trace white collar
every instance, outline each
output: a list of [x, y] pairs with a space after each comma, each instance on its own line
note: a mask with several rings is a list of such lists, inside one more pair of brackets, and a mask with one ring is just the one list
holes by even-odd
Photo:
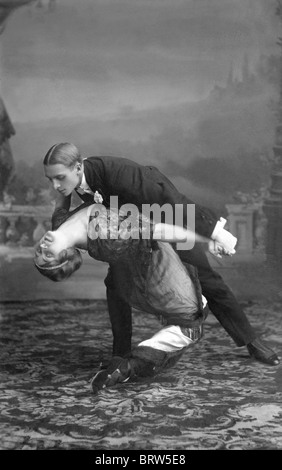
[[83, 171], [83, 173], [81, 183], [79, 187], [80, 188], [84, 190], [86, 190], [84, 189], [90, 190], [90, 189], [86, 181], [85, 175]]
[[91, 192], [89, 193], [94, 194], [92, 190], [89, 187], [86, 181], [84, 171], [82, 174], [81, 182], [79, 186], [79, 188], [86, 192]]

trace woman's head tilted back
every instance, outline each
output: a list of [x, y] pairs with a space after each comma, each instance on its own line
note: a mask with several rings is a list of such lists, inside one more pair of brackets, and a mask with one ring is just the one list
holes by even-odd
[[61, 252], [57, 260], [52, 261], [38, 264], [37, 256], [35, 254], [34, 263], [37, 269], [43, 276], [47, 277], [51, 280], [57, 282], [65, 280], [71, 276], [75, 271], [79, 269], [82, 263], [82, 257], [80, 251], [73, 247], [65, 249]]
[[64, 196], [69, 196], [75, 188], [76, 188], [81, 184], [83, 172], [83, 159], [77, 147], [71, 143], [60, 143], [52, 146], [45, 155], [43, 162], [45, 175], [52, 184], [55, 190], [56, 190]]
[[[66, 279], [82, 265], [82, 257], [79, 249], [73, 246], [69, 247], [66, 237], [59, 228], [54, 231], [47, 231], [38, 243], [35, 249], [34, 263], [38, 271], [43, 275], [54, 281], [61, 281]], [[68, 219], [70, 215], [68, 211], [64, 209], [61, 209], [60, 224], [61, 226]]]

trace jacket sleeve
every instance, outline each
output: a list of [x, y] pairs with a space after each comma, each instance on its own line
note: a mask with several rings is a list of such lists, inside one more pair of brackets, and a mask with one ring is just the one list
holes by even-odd
[[52, 230], [55, 230], [61, 225], [62, 221], [62, 214], [64, 214], [68, 212], [70, 208], [71, 200], [71, 195], [66, 197], [63, 196], [58, 194], [56, 198], [55, 208], [51, 217]]
[[217, 215], [210, 209], [196, 204], [178, 191], [171, 181], [156, 168], [151, 166], [132, 165], [124, 164], [120, 164], [115, 170], [111, 169], [111, 172], [106, 176], [106, 180], [111, 181], [110, 188], [111, 194], [118, 195], [124, 201], [137, 205], [139, 208], [141, 204], [149, 204], [151, 205], [155, 203], [161, 206], [167, 203], [172, 205], [181, 204], [183, 212], [183, 222], [184, 226], [189, 226], [187, 219], [187, 204], [195, 204], [195, 231], [201, 235], [206, 237], [210, 237], [218, 219]]
[[89, 201], [85, 202], [84, 202], [74, 209], [70, 211], [71, 201], [71, 195], [66, 197], [61, 197], [56, 200], [56, 203], [54, 211], [51, 217], [51, 222], [52, 230], [56, 230], [64, 221], [65, 214], [71, 215], [85, 207], [89, 206], [90, 202]]

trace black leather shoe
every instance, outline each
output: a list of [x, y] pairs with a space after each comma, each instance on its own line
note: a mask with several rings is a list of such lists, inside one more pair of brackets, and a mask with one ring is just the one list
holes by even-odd
[[266, 364], [274, 366], [279, 364], [280, 362], [278, 357], [274, 352], [274, 351], [267, 346], [261, 339], [257, 338], [246, 346], [251, 356], [255, 358], [257, 360]]
[[99, 370], [93, 378], [91, 384], [92, 390], [95, 395], [99, 390], [116, 385], [118, 383], [122, 383], [128, 381], [130, 377], [130, 370], [131, 372], [129, 360], [121, 357], [115, 356], [110, 362], [107, 368]]

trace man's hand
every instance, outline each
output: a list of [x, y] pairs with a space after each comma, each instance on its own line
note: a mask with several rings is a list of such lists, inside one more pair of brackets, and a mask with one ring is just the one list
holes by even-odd
[[235, 247], [237, 243], [237, 238], [235, 237], [228, 231], [223, 228], [226, 222], [226, 219], [220, 218], [216, 225], [214, 230], [211, 236], [212, 239], [209, 243], [209, 250], [213, 255], [221, 258], [223, 254], [224, 255], [232, 256], [235, 252]]
[[218, 242], [214, 240], [211, 240], [208, 244], [208, 248], [210, 253], [219, 258], [222, 258], [222, 255], [231, 256], [236, 253], [235, 249], [229, 249], [229, 250], [222, 245]]

